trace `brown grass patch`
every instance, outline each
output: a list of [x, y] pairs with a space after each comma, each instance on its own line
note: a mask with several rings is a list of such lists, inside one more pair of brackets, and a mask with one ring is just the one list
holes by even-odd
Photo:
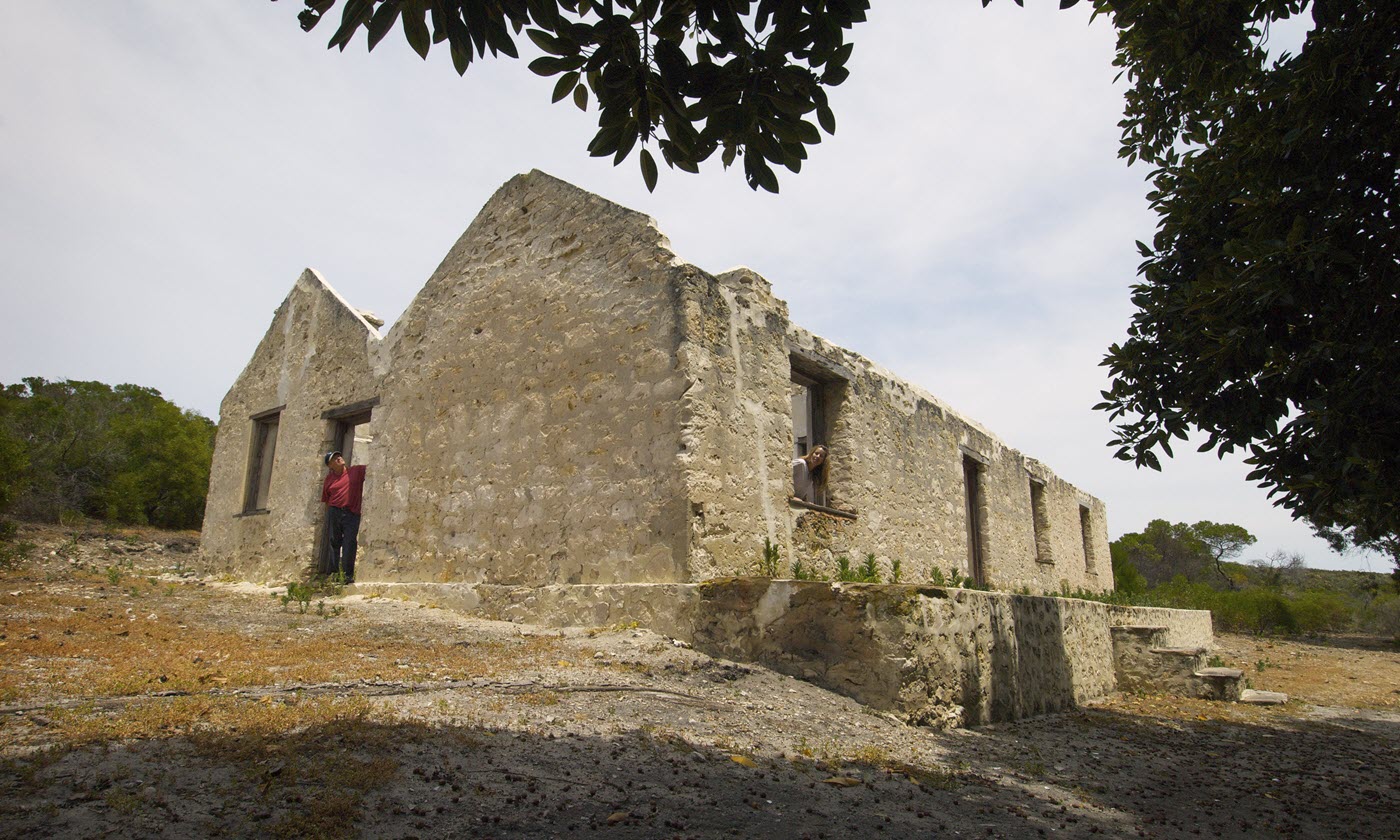
[[154, 698], [113, 711], [97, 710], [90, 706], [46, 711], [44, 718], [49, 734], [66, 747], [78, 747], [93, 743], [189, 736], [195, 744], [206, 742], [210, 737], [264, 739], [283, 733], [341, 723], [394, 718], [364, 697], [323, 697], [291, 702], [270, 702], [231, 697], [185, 697]]
[[1321, 705], [1374, 709], [1400, 712], [1400, 654], [1392, 647], [1383, 647], [1374, 639], [1324, 638], [1312, 640], [1265, 638], [1220, 633], [1216, 640], [1218, 653], [1233, 667], [1242, 669], [1254, 688], [1287, 693], [1291, 699]]
[[337, 617], [302, 615], [271, 597], [252, 619], [220, 604], [236, 597], [195, 583], [127, 577], [114, 587], [105, 573], [73, 572], [57, 585], [21, 568], [0, 573], [0, 702], [40, 702], [58, 698], [134, 695], [163, 691], [197, 692], [279, 683], [305, 684], [362, 680], [402, 682], [489, 677], [504, 670], [546, 664], [560, 643], [555, 637], [535, 637], [461, 645], [438, 639], [408, 639], [392, 626], [364, 628]]

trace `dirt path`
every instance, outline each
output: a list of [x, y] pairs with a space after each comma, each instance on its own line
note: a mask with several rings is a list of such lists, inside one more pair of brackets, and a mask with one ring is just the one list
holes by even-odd
[[623, 627], [549, 631], [357, 596], [312, 598], [305, 613], [270, 590], [196, 579], [183, 570], [188, 541], [36, 534], [41, 561], [0, 573], [0, 754], [0, 835], [92, 836], [563, 837], [584, 833], [613, 837], [1128, 836], [1165, 837], [1400, 837], [1400, 719], [1395, 703], [1400, 653], [1351, 641], [1330, 645], [1224, 638], [1220, 655], [1249, 671], [1256, 686], [1298, 695], [1287, 707], [1259, 708], [1166, 698], [1119, 697], [1073, 713], [949, 733], [909, 727], [814, 686], [760, 668], [710, 658], [641, 628]]

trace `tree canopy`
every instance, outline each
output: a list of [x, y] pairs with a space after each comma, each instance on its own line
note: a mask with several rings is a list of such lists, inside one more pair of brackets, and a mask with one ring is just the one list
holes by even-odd
[[[835, 117], [827, 102], [826, 88], [844, 82], [853, 46], [845, 37], [853, 25], [864, 20], [869, 0], [491, 0], [346, 0], [329, 46], [344, 50], [362, 28], [371, 51], [398, 25], [411, 48], [425, 59], [433, 45], [445, 43], [459, 75], [485, 54], [520, 57], [515, 38], [522, 32], [545, 54], [529, 63], [533, 73], [556, 78], [553, 101], [569, 100], [585, 110], [591, 97], [597, 104], [599, 129], [587, 149], [592, 156], [612, 156], [617, 165], [641, 142], [639, 161], [646, 186], [655, 189], [658, 164], [646, 146], [653, 142], [667, 165], [691, 173], [718, 151], [726, 168], [740, 158], [750, 187], [779, 191], [774, 165], [799, 173], [809, 147], [835, 131]], [[298, 19], [308, 32], [326, 18], [338, 0], [308, 0]]]
[[1194, 524], [1172, 523], [1158, 519], [1150, 522], [1142, 532], [1125, 534], [1110, 545], [1116, 580], [1121, 575], [1120, 588], [1125, 584], [1133, 591], [1141, 591], [1147, 587], [1135, 582], [1139, 573], [1147, 585], [1156, 586], [1181, 576], [1192, 582], [1205, 582], [1210, 579], [1234, 589], [1238, 584], [1224, 567], [1224, 562], [1240, 555], [1246, 547], [1255, 543], [1257, 539], [1242, 527], [1234, 524], [1203, 521]]
[[1119, 28], [1118, 61], [1131, 79], [1121, 154], [1153, 164], [1151, 204], [1160, 217], [1152, 244], [1138, 243], [1143, 256], [1127, 340], [1111, 348], [1104, 362], [1113, 379], [1099, 407], [1115, 418], [1117, 457], [1153, 468], [1192, 427], [1208, 436], [1200, 451], [1246, 451], [1250, 479], [1339, 548], [1352, 544], [1382, 549], [1400, 564], [1400, 233], [1400, 7], [1394, 0], [1321, 0], [1310, 5], [1315, 25], [1298, 54], [1271, 59], [1263, 46], [1271, 24], [1302, 12], [1309, 4], [1295, 0], [1201, 3], [1160, 0], [1097, 2]]
[[100, 382], [74, 381], [49, 382], [40, 378], [26, 378], [23, 383], [0, 387], [0, 511], [7, 506], [19, 517], [56, 522], [73, 513], [123, 523], [178, 528], [199, 528], [202, 521], [213, 447], [214, 425], [209, 419], [168, 402], [154, 389], [126, 384], [112, 387]]

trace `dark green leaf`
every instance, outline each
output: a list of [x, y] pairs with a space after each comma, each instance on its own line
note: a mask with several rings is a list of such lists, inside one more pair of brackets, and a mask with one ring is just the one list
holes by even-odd
[[646, 149], [642, 149], [639, 156], [643, 178], [649, 192], [654, 192], [658, 178], [658, 172], [656, 164], [650, 152]]
[[556, 103], [570, 95], [574, 87], [578, 84], [580, 75], [577, 71], [562, 74], [557, 82], [554, 88], [551, 101]]
[[426, 59], [431, 45], [431, 38], [425, 21], [426, 9], [422, 7], [403, 9], [402, 14], [403, 29], [406, 39], [412, 48], [421, 58]]
[[398, 17], [400, 9], [400, 0], [388, 0], [374, 12], [367, 29], [368, 50], [372, 50], [385, 36], [392, 28]]

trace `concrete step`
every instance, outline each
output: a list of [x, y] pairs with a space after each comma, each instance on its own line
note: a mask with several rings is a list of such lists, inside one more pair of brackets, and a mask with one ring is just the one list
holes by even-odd
[[1203, 655], [1207, 652], [1207, 649], [1202, 647], [1156, 647], [1150, 648], [1150, 652], [1154, 654], [1171, 655], [1185, 657], [1193, 657]]
[[1212, 667], [1198, 670], [1192, 674], [1197, 686], [1197, 696], [1203, 699], [1227, 701], [1239, 701], [1241, 694], [1242, 670], [1232, 668]]
[[1288, 702], [1288, 695], [1284, 693], [1249, 689], [1244, 689], [1240, 694], [1239, 702], [1258, 705], [1280, 705]]
[[1169, 628], [1163, 626], [1143, 625], [1117, 625], [1109, 627], [1111, 638], [1118, 643], [1136, 643], [1148, 648], [1157, 647], [1165, 647], [1167, 638], [1169, 634]]

